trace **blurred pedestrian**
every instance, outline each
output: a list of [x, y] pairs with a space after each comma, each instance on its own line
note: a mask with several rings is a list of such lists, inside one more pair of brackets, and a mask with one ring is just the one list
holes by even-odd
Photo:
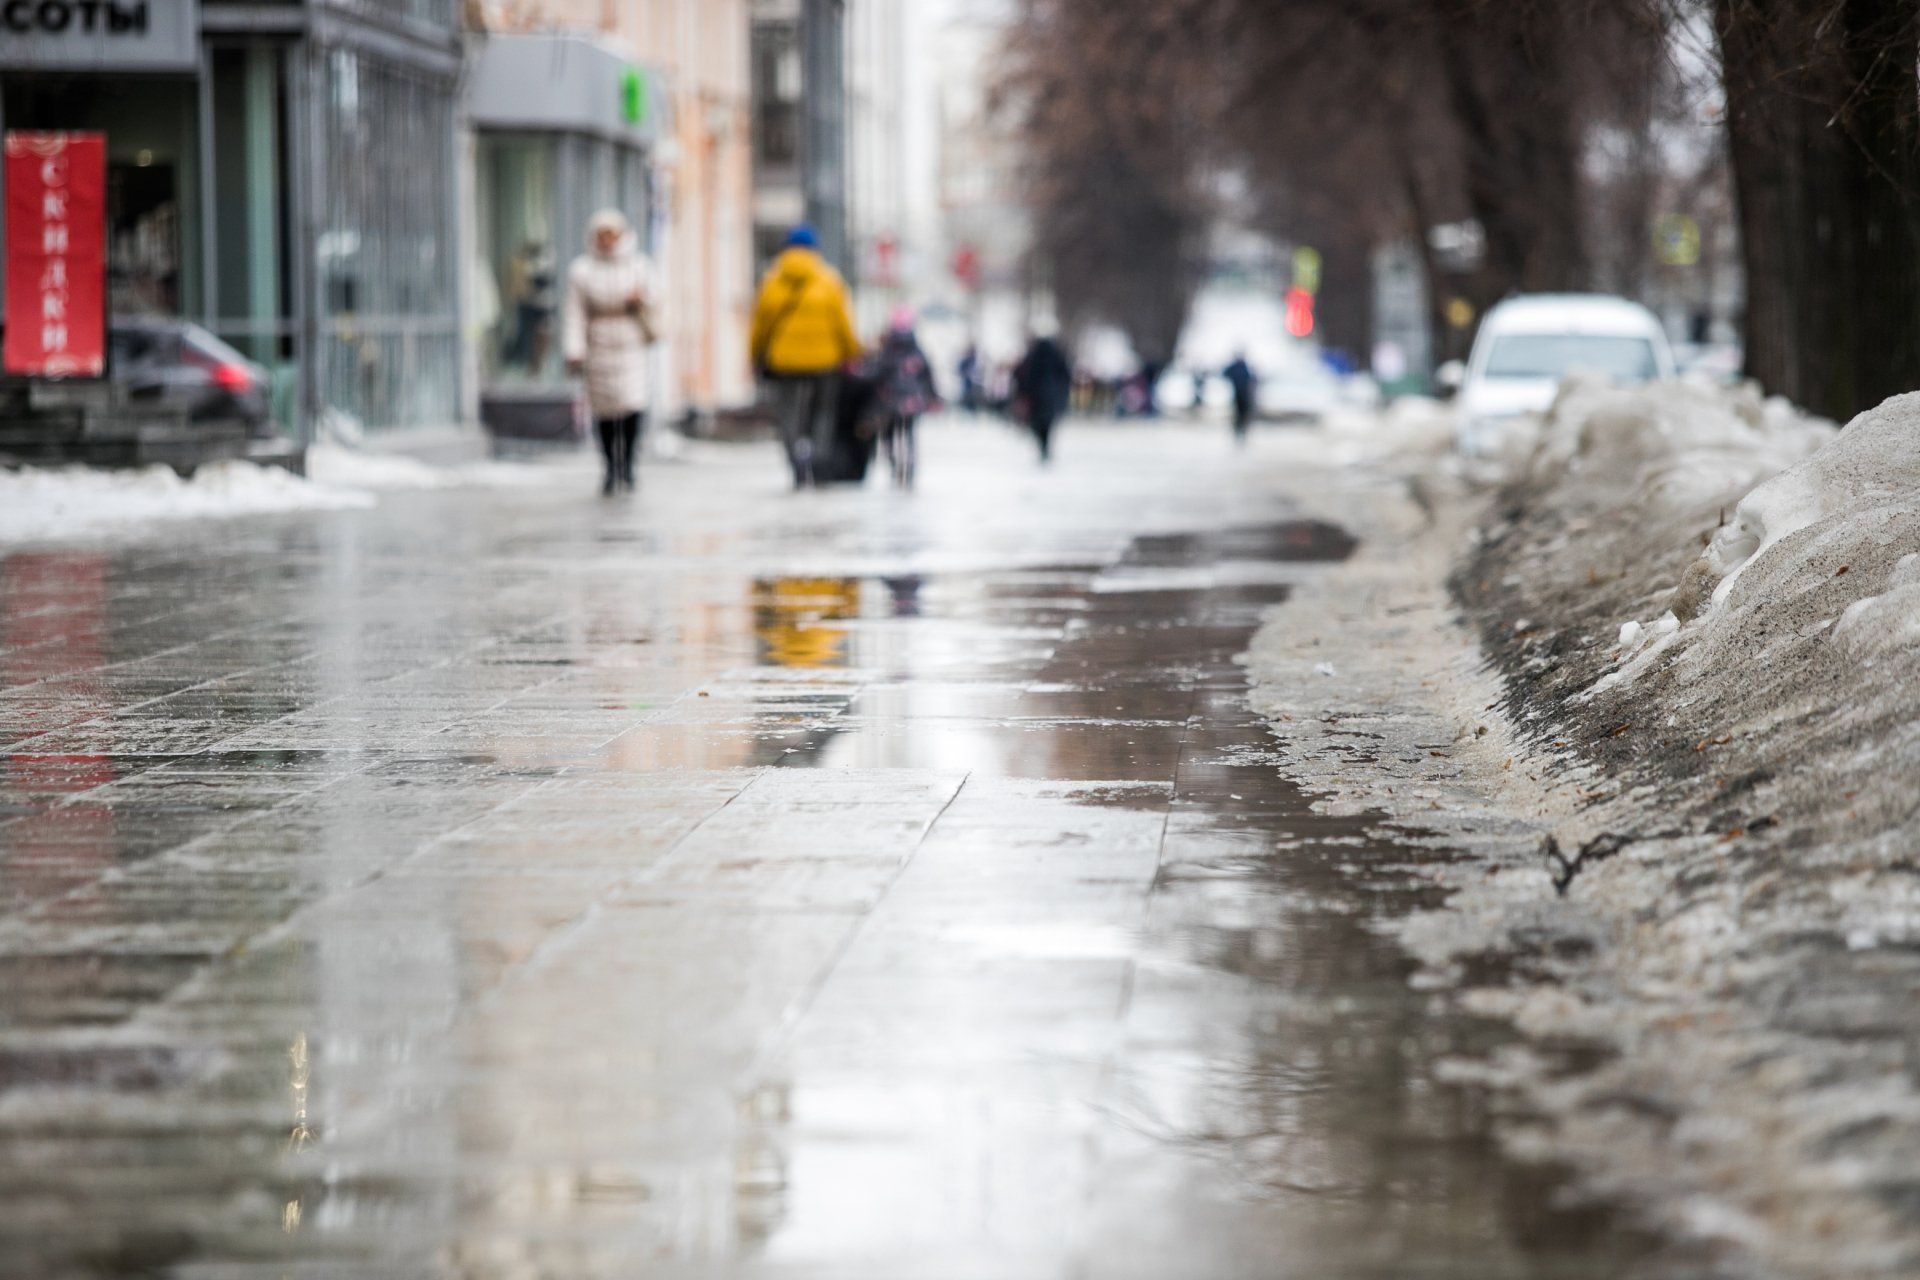
[[783, 250], [761, 280], [752, 321], [751, 349], [756, 368], [771, 387], [795, 488], [807, 487], [833, 477], [827, 473], [834, 444], [840, 369], [860, 354], [843, 277], [819, 254], [817, 234], [803, 223], [790, 232]]
[[1071, 394], [1073, 375], [1071, 364], [1050, 331], [1037, 329], [1023, 357], [1012, 373], [1017, 418], [1021, 418], [1035, 437], [1042, 464], [1050, 461], [1052, 432], [1057, 421], [1066, 408]]
[[1257, 386], [1257, 379], [1243, 352], [1236, 352], [1234, 359], [1226, 366], [1222, 376], [1228, 384], [1232, 395], [1233, 431], [1236, 442], [1244, 443], [1255, 409]]
[[880, 344], [875, 367], [881, 422], [881, 438], [895, 483], [902, 488], [912, 487], [916, 464], [915, 424], [919, 416], [936, 408], [939, 403], [930, 365], [915, 336], [913, 310], [905, 305], [894, 308], [887, 331]]
[[537, 374], [545, 363], [551, 340], [551, 321], [554, 310], [554, 272], [550, 254], [546, 246], [530, 239], [518, 249], [509, 261], [506, 276], [505, 298], [513, 307], [513, 328], [501, 353], [502, 363], [518, 373]]
[[979, 413], [982, 402], [982, 387], [981, 362], [977, 345], [970, 343], [957, 363], [956, 373], [961, 389], [960, 403], [963, 410], [970, 414]]
[[627, 218], [616, 209], [602, 209], [589, 222], [589, 251], [575, 259], [568, 269], [563, 323], [563, 347], [569, 373], [584, 380], [589, 412], [594, 420], [605, 464], [604, 494], [635, 487], [634, 464], [648, 399], [647, 347], [657, 339], [651, 264], [634, 246]]

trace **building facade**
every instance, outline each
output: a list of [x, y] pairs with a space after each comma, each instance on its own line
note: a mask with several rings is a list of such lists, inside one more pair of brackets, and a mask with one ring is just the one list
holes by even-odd
[[0, 37], [0, 129], [97, 130], [107, 135], [112, 309], [198, 320], [268, 370], [276, 419], [299, 437], [335, 427], [349, 434], [470, 426], [483, 407], [529, 392], [566, 400], [555, 325], [561, 276], [593, 209], [612, 204], [628, 212], [661, 266], [667, 334], [658, 351], [662, 411], [740, 404], [753, 394], [745, 338], [752, 290], [748, 0], [578, 0], [553, 5], [507, 0], [114, 0], [95, 5], [55, 0], [31, 8], [32, 29]]
[[849, 12], [847, 73], [848, 161], [848, 250], [860, 285], [854, 300], [863, 331], [879, 331], [893, 305], [909, 300], [911, 232], [908, 180], [908, 130], [909, 58], [907, 0], [856, 0]]
[[372, 429], [455, 421], [461, 404], [454, 175], [461, 44], [456, 0], [317, 0], [264, 6], [208, 0], [198, 5], [121, 0], [118, 10], [145, 15], [136, 33], [87, 32], [78, 21], [0, 41], [0, 128], [103, 131], [107, 145], [112, 308], [198, 320], [268, 369], [278, 420], [300, 427], [330, 412]]
[[[581, 242], [586, 214], [605, 203], [621, 208], [640, 231], [658, 272], [664, 304], [662, 341], [655, 350], [658, 413], [676, 417], [744, 404], [754, 395], [746, 343], [752, 291], [749, 0], [484, 0], [474, 8], [479, 44], [574, 48], [579, 65], [622, 63], [644, 83], [647, 98], [640, 118], [611, 128], [577, 119], [564, 129], [580, 157], [588, 135], [612, 139], [618, 154], [637, 156], [644, 181], [606, 183], [588, 160], [537, 159], [524, 130], [497, 114], [475, 78], [477, 239], [488, 242], [486, 267], [470, 311], [478, 330], [484, 384], [495, 389], [529, 381], [524, 361], [542, 355], [541, 380], [553, 378], [551, 342], [516, 341], [522, 314], [537, 321], [556, 300], [548, 294]], [[571, 71], [557, 82], [546, 72], [523, 66], [507, 85], [581, 83]], [[515, 364], [512, 379], [486, 378], [487, 362]], [[560, 228], [545, 240], [518, 234], [535, 225]], [[589, 112], [603, 112], [616, 98], [603, 94], [589, 104]], [[480, 66], [501, 55], [482, 50]], [[531, 312], [523, 311], [530, 288], [534, 294]]]
[[560, 349], [560, 322], [567, 264], [587, 250], [587, 222], [596, 210], [612, 207], [626, 214], [642, 247], [656, 255], [661, 238], [653, 174], [663, 101], [657, 72], [586, 34], [500, 32], [474, 40], [466, 101], [472, 198], [466, 203], [470, 252], [466, 298], [470, 364], [478, 390], [478, 416], [499, 437], [565, 439], [573, 430], [574, 389]]

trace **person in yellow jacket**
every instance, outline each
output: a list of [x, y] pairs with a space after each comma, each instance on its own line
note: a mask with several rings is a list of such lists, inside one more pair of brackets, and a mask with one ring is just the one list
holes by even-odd
[[760, 282], [752, 323], [751, 348], [757, 371], [769, 381], [796, 488], [808, 487], [821, 479], [832, 448], [841, 368], [860, 354], [845, 283], [839, 273], [819, 254], [817, 235], [804, 223], [790, 232], [784, 248]]

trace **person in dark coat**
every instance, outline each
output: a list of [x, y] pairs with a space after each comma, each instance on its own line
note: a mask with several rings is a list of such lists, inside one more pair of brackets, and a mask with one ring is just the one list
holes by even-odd
[[1013, 372], [1013, 387], [1020, 414], [1036, 438], [1041, 463], [1050, 461], [1052, 432], [1056, 422], [1068, 405], [1072, 388], [1072, 367], [1059, 344], [1050, 334], [1038, 333], [1032, 340], [1025, 354]]
[[969, 414], [978, 413], [982, 407], [982, 374], [980, 356], [976, 345], [969, 344], [957, 364], [956, 373], [961, 389], [961, 408]]
[[936, 408], [939, 402], [930, 366], [914, 334], [914, 316], [911, 308], [899, 306], [894, 311], [876, 357], [875, 374], [881, 422], [881, 439], [896, 484], [904, 489], [912, 486], [916, 464], [915, 425], [919, 416]]
[[1233, 433], [1237, 442], [1244, 443], [1255, 410], [1257, 379], [1243, 352], [1237, 352], [1233, 360], [1224, 370], [1223, 375], [1232, 392]]

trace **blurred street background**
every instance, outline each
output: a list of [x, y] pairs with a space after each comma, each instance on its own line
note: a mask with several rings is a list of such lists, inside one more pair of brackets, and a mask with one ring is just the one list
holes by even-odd
[[1920, 978], [1920, 816], [1920, 184], [1920, 4], [1890, 0], [0, 0], [0, 1280], [713, 1277], [837, 1280], [1710, 1280], [1920, 1276], [1920, 1076], [1912, 1031]]

